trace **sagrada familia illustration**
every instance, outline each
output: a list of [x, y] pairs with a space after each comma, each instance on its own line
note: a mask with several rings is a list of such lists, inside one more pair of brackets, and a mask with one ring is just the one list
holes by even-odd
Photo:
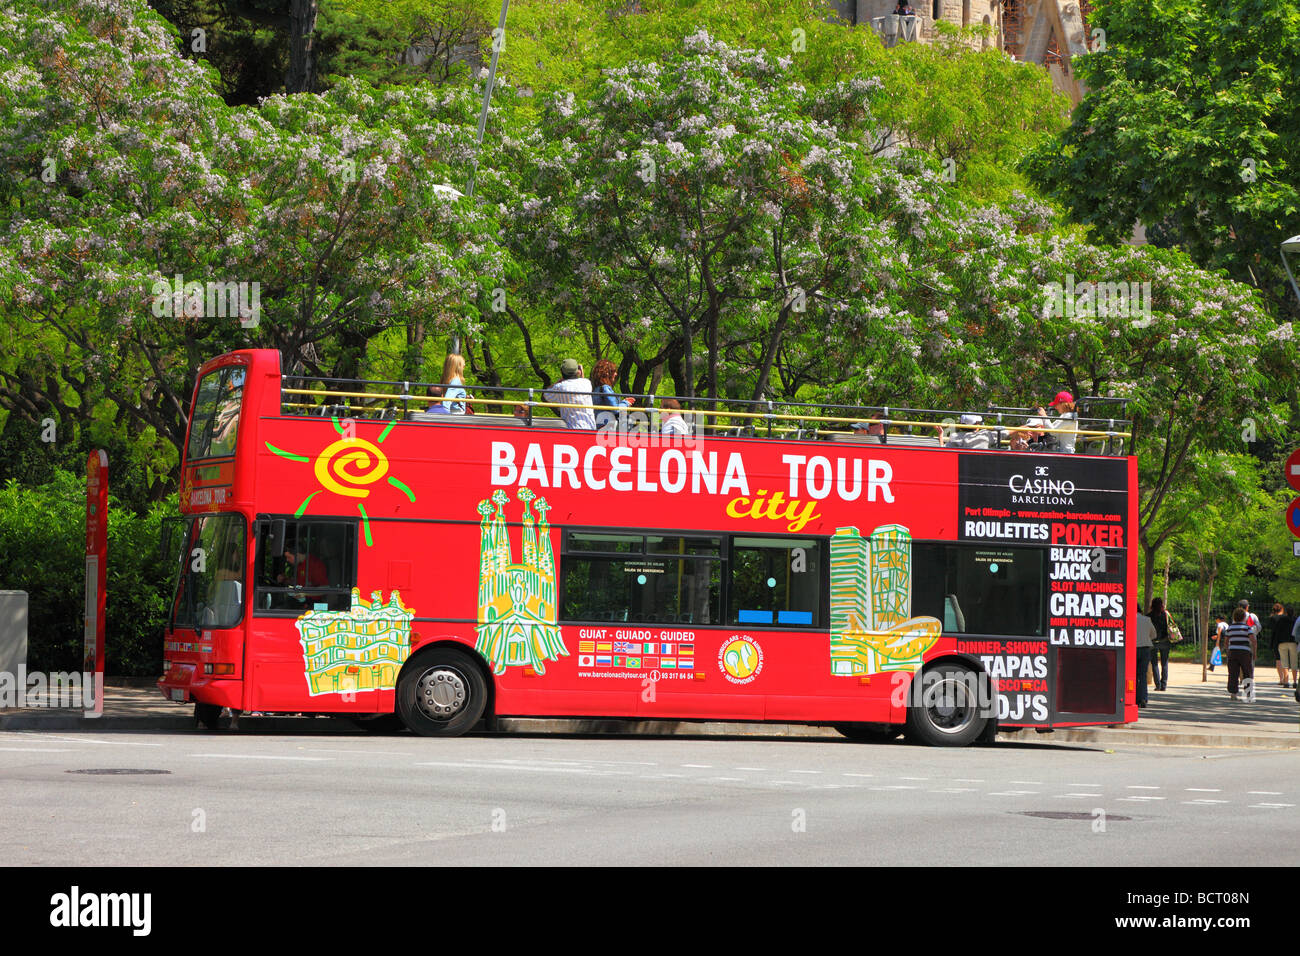
[[481, 518], [480, 571], [476, 649], [491, 663], [496, 674], [503, 674], [508, 666], [530, 666], [539, 674], [545, 673], [545, 662], [569, 656], [557, 624], [556, 569], [546, 515], [551, 507], [532, 491], [525, 487], [515, 493], [523, 503], [522, 530], [522, 562], [515, 563], [505, 516], [508, 495], [499, 489], [476, 506]]

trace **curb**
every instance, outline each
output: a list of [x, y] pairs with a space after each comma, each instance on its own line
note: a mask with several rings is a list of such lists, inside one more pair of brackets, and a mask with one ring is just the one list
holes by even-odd
[[[848, 740], [829, 726], [773, 723], [657, 721], [600, 719], [500, 718], [490, 728], [480, 725], [473, 733], [477, 736], [555, 734], [586, 736], [668, 737], [677, 736], [712, 737], [738, 737]], [[1300, 749], [1300, 734], [1228, 734], [1071, 728], [1038, 735], [1030, 729], [999, 733], [999, 740], [1008, 743], [1083, 743], [1106, 746], [1180, 746], [1184, 747], [1283, 750]], [[192, 716], [107, 716], [93, 719], [75, 714], [25, 714], [0, 716], [0, 731], [146, 731], [181, 732], [197, 730]], [[296, 734], [317, 733], [357, 735], [365, 733], [348, 720], [334, 717], [245, 717], [241, 729], [251, 732]]]

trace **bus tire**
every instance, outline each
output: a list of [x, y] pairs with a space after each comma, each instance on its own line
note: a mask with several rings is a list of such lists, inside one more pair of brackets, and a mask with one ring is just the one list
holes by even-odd
[[196, 725], [200, 725], [209, 731], [218, 731], [223, 708], [219, 705], [208, 704], [196, 701], [194, 714]]
[[897, 738], [902, 732], [902, 728], [894, 725], [873, 723], [845, 723], [833, 725], [836, 730], [845, 737], [853, 741], [863, 743], [887, 743]]
[[941, 663], [927, 669], [915, 678], [909, 693], [906, 732], [909, 741], [930, 746], [966, 746], [974, 742], [985, 730], [989, 718], [981, 713], [979, 688], [988, 680], [970, 668], [951, 663]]
[[481, 670], [467, 654], [452, 648], [439, 647], [423, 651], [406, 664], [398, 683], [397, 692], [398, 711], [405, 726], [415, 733], [424, 736], [457, 736], [470, 730], [483, 715], [487, 700], [487, 685]]

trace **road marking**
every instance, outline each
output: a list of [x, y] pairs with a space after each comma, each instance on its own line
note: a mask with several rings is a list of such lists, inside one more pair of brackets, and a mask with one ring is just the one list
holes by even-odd
[[1204, 798], [1199, 798], [1197, 799], [1193, 800], [1181, 801], [1185, 804], [1212, 805], [1210, 804], [1225, 804], [1230, 801]]
[[107, 745], [130, 746], [163, 747], [163, 743], [132, 741], [102, 740], [91, 738], [75, 737], [59, 735], [49, 735], [45, 738], [70, 743], [83, 743]]
[[684, 768], [703, 769], [712, 769], [712, 765], [692, 764], [681, 764], [680, 766]]
[[983, 778], [955, 778], [955, 782], [985, 782]]
[[1287, 808], [1294, 807], [1294, 804], [1286, 803], [1263, 803], [1259, 804], [1251, 805], [1252, 808], [1267, 808], [1271, 809], [1278, 808]]
[[864, 773], [844, 772], [842, 776], [861, 778], [870, 778], [874, 776], [873, 774]]
[[[632, 775], [633, 771], [616, 771], [577, 767], [541, 766], [522, 764], [499, 764], [441, 761], [416, 762], [414, 766], [444, 767], [466, 769], [491, 769], [495, 770], [582, 774], [587, 775]], [[678, 774], [666, 774], [663, 776], [685, 776]], [[300, 759], [328, 759], [326, 758], [296, 758]]]
[[1121, 801], [1133, 801], [1137, 802], [1142, 801], [1159, 801], [1167, 799], [1162, 796], [1150, 796], [1140, 795], [1138, 796], [1129, 796], [1117, 798]]
[[995, 796], [1007, 796], [1026, 795], [1037, 794], [1038, 791], [1009, 790], [1011, 791], [990, 792], [988, 795]]
[[351, 754], [376, 755], [413, 756], [415, 752], [397, 752], [362, 750], [334, 749], [330, 748], [300, 748], [308, 752], [319, 753], [332, 753]]
[[710, 779], [717, 781], [736, 782], [743, 782], [743, 778], [723, 777], [715, 777]]
[[1218, 788], [1185, 788], [1187, 792], [1222, 792], [1222, 790]]
[[188, 754], [187, 756], [194, 758], [245, 759], [323, 762], [332, 760], [335, 758], [318, 757], [240, 754], [216, 753]]
[[1248, 795], [1282, 795], [1282, 792], [1268, 791], [1248, 791]]
[[738, 771], [767, 772], [767, 768], [747, 767], [734, 767], [731, 769]]
[[894, 790], [915, 790], [921, 788], [909, 785], [886, 785], [888, 786], [872, 787], [866, 789], [881, 791]]
[[1157, 790], [1161, 788], [1158, 786], [1138, 785], [1129, 785], [1126, 789], [1153, 790]]
[[922, 781], [927, 781], [931, 778], [925, 777], [900, 776], [899, 779], [903, 780]]
[[50, 753], [57, 753], [76, 752], [74, 748], [48, 748], [26, 747], [0, 747], [0, 751], [11, 752], [27, 752]]
[[[788, 773], [807, 774], [819, 774], [823, 771], [816, 770], [789, 770]], [[901, 778], [904, 779], [910, 779], [908, 778]]]
[[974, 788], [946, 788], [944, 789], [936, 789], [927, 791], [933, 793], [957, 793], [976, 792]]
[[1033, 781], [1013, 780], [1009, 783], [1020, 785], [1045, 785], [1040, 781]]
[[1068, 782], [1064, 785], [1072, 787], [1100, 787], [1100, 784], [1090, 783]]

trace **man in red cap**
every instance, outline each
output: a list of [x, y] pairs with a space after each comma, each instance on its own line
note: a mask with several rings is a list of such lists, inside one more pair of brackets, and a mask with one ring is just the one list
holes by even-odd
[[1048, 423], [1061, 451], [1067, 453], [1075, 453], [1078, 423], [1073, 394], [1067, 391], [1060, 391], [1048, 405], [1060, 417]]

